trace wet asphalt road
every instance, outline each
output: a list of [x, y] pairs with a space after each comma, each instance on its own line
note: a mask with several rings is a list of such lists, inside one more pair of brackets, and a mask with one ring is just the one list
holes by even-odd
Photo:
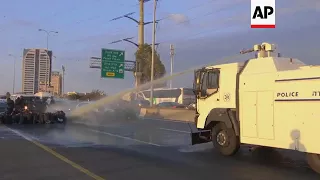
[[[280, 180], [291, 179], [318, 180], [320, 176], [308, 168], [302, 154], [288, 151], [279, 151], [267, 152], [263, 149], [258, 149], [252, 154], [245, 146], [235, 157], [223, 157], [213, 151], [211, 143], [200, 145], [190, 146], [190, 126], [186, 123], [147, 119], [149, 120], [128, 120], [119, 122], [110, 122], [106, 125], [99, 125], [69, 124], [65, 127], [60, 125], [13, 125], [8, 127], [16, 131], [13, 132], [5, 126], [0, 126], [0, 172], [2, 179], [12, 179], [16, 180], [23, 179], [95, 179], [75, 167], [74, 163], [104, 179], [167, 179], [179, 179], [190, 180], [203, 178], [208, 179], [245, 180]], [[66, 163], [51, 153], [45, 151], [27, 140], [36, 141], [52, 149], [72, 162]]]

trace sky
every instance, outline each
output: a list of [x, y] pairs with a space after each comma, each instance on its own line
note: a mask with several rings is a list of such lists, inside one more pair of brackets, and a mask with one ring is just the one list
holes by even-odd
[[[137, 19], [139, 15], [138, 0], [80, 0], [74, 1], [50, 0], [31, 0], [27, 2], [23, 0], [0, 0], [2, 5], [0, 7], [0, 83], [0, 94], [12, 90], [14, 69], [14, 59], [16, 59], [15, 72], [16, 80], [15, 87], [16, 91], [21, 91], [21, 80], [22, 76], [21, 67], [22, 61], [21, 57], [23, 48], [46, 48], [46, 34], [37, 30], [41, 28], [50, 31], [58, 31], [58, 34], [52, 34], [49, 38], [49, 47], [56, 58], [53, 59], [53, 70], [60, 70], [62, 65], [66, 66], [65, 85], [65, 91], [89, 92], [93, 89], [99, 89], [111, 94], [134, 86], [133, 72], [126, 72], [125, 79], [101, 79], [99, 69], [89, 69], [89, 60], [91, 56], [100, 56], [102, 48], [108, 48], [126, 50], [126, 60], [134, 60], [135, 46], [129, 43], [121, 42], [114, 44], [109, 44], [110, 42], [129, 37], [136, 37], [132, 40], [137, 41], [138, 29], [136, 23], [130, 19], [124, 18], [114, 21], [110, 20], [128, 13], [135, 12], [130, 16]], [[320, 0], [276, 0], [276, 29], [250, 29], [250, 0], [159, 0], [156, 13], [157, 19], [162, 19], [157, 26], [156, 42], [161, 43], [157, 49], [168, 72], [170, 72], [169, 44], [175, 45], [174, 73], [204, 64], [213, 63], [226, 63], [218, 60], [224, 57], [238, 55], [243, 48], [250, 48], [255, 44], [259, 44], [263, 42], [275, 43], [283, 56], [296, 57], [308, 64], [319, 64], [320, 58], [319, 54], [320, 44]], [[193, 75], [189, 74], [173, 79], [174, 87], [191, 87]], [[145, 22], [152, 21], [153, 9], [153, 1], [145, 2]], [[152, 38], [152, 24], [145, 25], [145, 43], [151, 43]], [[229, 61], [239, 61], [248, 57], [240, 56]]]

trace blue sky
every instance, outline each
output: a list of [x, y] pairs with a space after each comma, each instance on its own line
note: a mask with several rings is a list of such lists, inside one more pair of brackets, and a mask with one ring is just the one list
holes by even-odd
[[[0, 86], [0, 93], [12, 90], [12, 83], [13, 57], [8, 57], [9, 52], [17, 57], [16, 74], [16, 89], [21, 90], [21, 57], [23, 48], [46, 48], [46, 34], [37, 30], [41, 28], [60, 32], [56, 35], [52, 35], [49, 40], [49, 47], [57, 58], [54, 61], [54, 69], [59, 69], [63, 63], [66, 67], [66, 91], [89, 91], [94, 88], [98, 88], [112, 94], [124, 88], [130, 88], [133, 84], [132, 73], [128, 72], [125, 80], [116, 80], [100, 79], [98, 70], [89, 69], [89, 56], [99, 56], [101, 48], [112, 48], [126, 50], [126, 56], [128, 60], [134, 60], [135, 47], [129, 43], [108, 44], [112, 41], [128, 37], [137, 37], [138, 32], [137, 25], [132, 21], [126, 18], [115, 21], [108, 20], [127, 13], [136, 12], [131, 16], [138, 19], [138, 0], [89, 0], [67, 1], [32, 0], [27, 3], [23, 0], [3, 0], [0, 9], [0, 82], [6, 86]], [[168, 51], [170, 42], [176, 46], [175, 71], [181, 70], [212, 61], [218, 57], [232, 55], [236, 53], [241, 49], [263, 41], [271, 41], [286, 47], [279, 47], [289, 54], [298, 55], [301, 60], [320, 57], [315, 53], [320, 47], [319, 40], [320, 24], [319, 26], [320, 12], [319, 0], [277, 0], [277, 29], [257, 30], [250, 29], [250, 0], [159, 0], [157, 15], [158, 19], [166, 18], [158, 24], [157, 41], [161, 43], [158, 49], [164, 63], [169, 71]], [[145, 21], [152, 21], [152, 2], [146, 2], [145, 7]], [[187, 76], [180, 80], [176, 80], [175, 86], [191, 86], [191, 76]], [[145, 41], [151, 43], [152, 24], [145, 27]], [[223, 42], [231, 43], [222, 46]], [[304, 52], [303, 56], [296, 52]]]

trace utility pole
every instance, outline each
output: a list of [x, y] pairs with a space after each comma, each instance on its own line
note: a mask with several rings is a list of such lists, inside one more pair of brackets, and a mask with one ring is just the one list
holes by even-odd
[[[141, 48], [144, 43], [144, 26], [148, 24], [154, 23], [158, 23], [160, 21], [154, 19], [153, 22], [144, 22], [144, 3], [152, 0], [138, 0], [139, 2], [139, 21], [129, 16], [135, 13], [134, 12], [126, 14], [122, 16], [117, 17], [112, 19], [111, 21], [117, 20], [125, 17], [137, 23], [139, 28], [138, 33], [138, 43], [136, 44], [132, 42], [128, 41], [132, 38], [128, 38], [117, 41], [114, 41], [114, 43], [122, 41], [126, 41], [135, 45], [139, 48]], [[136, 60], [136, 70], [134, 74], [135, 78], [135, 87], [138, 87], [141, 83], [141, 79], [142, 75], [138, 60]]]
[[139, 49], [144, 43], [144, 24], [145, 26], [144, 19], [144, 2], [146, 1], [142, 0], [139, 0], [139, 26], [138, 37], [138, 41]]
[[[171, 62], [170, 76], [174, 75], [173, 74], [173, 70], [174, 56], [175, 55], [174, 48], [173, 44], [170, 44], [170, 62], [171, 60], [170, 64]], [[172, 78], [170, 81], [170, 90], [172, 87]]]
[[153, 104], [153, 86], [152, 82], [153, 84], [154, 74], [154, 65], [155, 53], [155, 49], [156, 33], [156, 14], [157, 0], [154, 0], [153, 18], [153, 24], [152, 41], [152, 55], [151, 72], [151, 81], [150, 98], [150, 105], [152, 108]]
[[[145, 26], [144, 17], [144, 1], [146, 0], [139, 0], [139, 22], [138, 39], [138, 49], [139, 49], [143, 46], [144, 42], [144, 24]], [[142, 80], [141, 81], [142, 74], [140, 66], [140, 63], [138, 59], [136, 59], [136, 70], [134, 74], [135, 78], [135, 86], [136, 88], [140, 85]]]

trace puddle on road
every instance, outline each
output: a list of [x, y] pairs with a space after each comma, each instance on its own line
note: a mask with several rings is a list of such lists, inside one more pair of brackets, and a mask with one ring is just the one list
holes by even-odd
[[115, 146], [126, 146], [135, 145], [138, 143], [122, 138], [112, 137], [109, 135], [103, 134], [104, 131], [100, 131], [101, 133], [93, 128], [87, 128], [87, 129], [72, 127], [67, 127], [63, 129], [59, 129], [51, 128], [46, 130], [39, 127], [37, 128], [22, 128], [16, 129], [22, 134], [43, 144], [53, 147], [92, 147]]

